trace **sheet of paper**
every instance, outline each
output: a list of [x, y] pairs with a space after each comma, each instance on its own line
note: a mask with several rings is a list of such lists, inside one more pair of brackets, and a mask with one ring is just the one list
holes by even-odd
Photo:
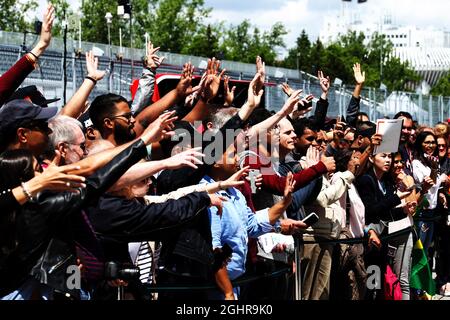
[[377, 122], [377, 129], [376, 133], [383, 135], [383, 140], [379, 146], [375, 147], [374, 154], [383, 153], [394, 153], [398, 151], [401, 132], [403, 123], [403, 119], [378, 119]]
[[294, 245], [294, 240], [292, 236], [288, 236], [276, 233], [268, 233], [258, 237], [258, 241], [262, 248], [265, 253], [271, 253], [275, 246], [278, 244]]
[[409, 216], [409, 214], [406, 218], [393, 222], [389, 222], [388, 227], [388, 234], [390, 234], [403, 230], [412, 226], [414, 221], [413, 220], [412, 216]]

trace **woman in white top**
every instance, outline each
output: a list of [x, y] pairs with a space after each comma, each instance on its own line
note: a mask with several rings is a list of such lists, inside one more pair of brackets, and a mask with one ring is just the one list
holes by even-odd
[[436, 138], [434, 134], [430, 132], [424, 131], [418, 134], [414, 147], [415, 151], [415, 155], [412, 164], [413, 175], [415, 182], [421, 184], [430, 178], [432, 179], [434, 184], [425, 195], [425, 203], [419, 204], [419, 207], [424, 207], [419, 213], [419, 217], [426, 219], [423, 221], [419, 221], [419, 236], [426, 253], [433, 239], [434, 227], [434, 221], [427, 221], [427, 219], [434, 217], [439, 197], [439, 189], [442, 183], [446, 178], [440, 175], [439, 168], [439, 162]]

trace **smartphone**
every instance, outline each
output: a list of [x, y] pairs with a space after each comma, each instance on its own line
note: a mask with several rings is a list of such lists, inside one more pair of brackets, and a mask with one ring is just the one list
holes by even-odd
[[306, 225], [311, 226], [319, 221], [319, 218], [317, 214], [316, 213], [312, 213], [310, 214], [302, 220], [301, 221], [306, 224]]
[[260, 171], [255, 169], [250, 169], [249, 172], [248, 177], [250, 181], [250, 183], [252, 194], [256, 194], [257, 193], [256, 178], [260, 175]]

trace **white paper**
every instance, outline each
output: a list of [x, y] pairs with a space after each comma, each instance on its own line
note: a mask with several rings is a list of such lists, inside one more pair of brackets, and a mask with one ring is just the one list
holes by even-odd
[[377, 122], [377, 129], [376, 133], [382, 135], [382, 141], [380, 145], [375, 147], [374, 154], [383, 153], [394, 153], [398, 151], [401, 133], [403, 123], [403, 119], [378, 119]]
[[268, 233], [258, 237], [258, 241], [260, 245], [265, 253], [272, 253], [272, 250], [279, 244], [284, 244], [288, 246], [290, 245], [294, 245], [294, 240], [292, 236], [288, 236], [276, 233]]
[[412, 216], [408, 215], [406, 218], [393, 222], [389, 222], [388, 225], [388, 234], [390, 234], [409, 228], [413, 225], [413, 220]]

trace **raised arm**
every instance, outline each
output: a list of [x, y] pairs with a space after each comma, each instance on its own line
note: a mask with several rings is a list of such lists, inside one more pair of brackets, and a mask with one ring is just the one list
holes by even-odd
[[23, 82], [28, 75], [35, 69], [38, 59], [50, 44], [52, 27], [55, 16], [55, 9], [52, 4], [49, 3], [44, 14], [40, 38], [37, 44], [30, 52], [25, 55], [13, 66], [0, 77], [0, 106], [4, 104], [6, 101]]
[[102, 80], [105, 75], [105, 71], [98, 70], [98, 58], [94, 56], [94, 52], [90, 51], [86, 53], [86, 61], [87, 75], [80, 87], [65, 106], [60, 110], [60, 115], [64, 115], [69, 116], [74, 118], [78, 118], [84, 111], [87, 99], [98, 81]]
[[313, 125], [316, 130], [320, 130], [324, 128], [326, 116], [328, 109], [329, 103], [327, 98], [331, 84], [330, 76], [325, 77], [322, 71], [318, 71], [318, 78], [320, 82], [321, 89], [322, 91], [321, 96], [316, 105], [314, 117], [314, 125]]
[[356, 125], [357, 115], [360, 111], [360, 96], [365, 80], [365, 72], [361, 72], [361, 67], [359, 63], [356, 63], [353, 67], [356, 84], [352, 97], [347, 108], [347, 120], [346, 118], [348, 124], [354, 127]]
[[183, 120], [189, 122], [202, 121], [209, 113], [208, 102], [215, 98], [217, 96], [221, 80], [226, 70], [224, 69], [219, 73], [220, 65], [220, 61], [214, 58], [208, 60], [208, 64], [206, 74], [206, 78], [201, 89], [200, 99], [191, 111]]
[[139, 86], [132, 104], [131, 111], [136, 115], [140, 113], [146, 107], [150, 106], [151, 102], [151, 98], [154, 91], [154, 87], [156, 72], [159, 66], [161, 65], [165, 58], [157, 56], [160, 47], [154, 48], [152, 42], [149, 42], [147, 46], [147, 54], [144, 60], [144, 65], [143, 72], [141, 78], [139, 82]]
[[184, 98], [198, 88], [192, 88], [192, 85], [191, 85], [194, 68], [190, 62], [184, 65], [182, 76], [177, 86], [177, 87], [168, 93], [160, 99], [154, 103], [152, 105], [150, 108], [146, 108], [140, 113], [136, 117], [135, 130], [138, 135], [147, 127], [149, 123], [153, 122], [157, 117], [174, 104], [178, 101]]

